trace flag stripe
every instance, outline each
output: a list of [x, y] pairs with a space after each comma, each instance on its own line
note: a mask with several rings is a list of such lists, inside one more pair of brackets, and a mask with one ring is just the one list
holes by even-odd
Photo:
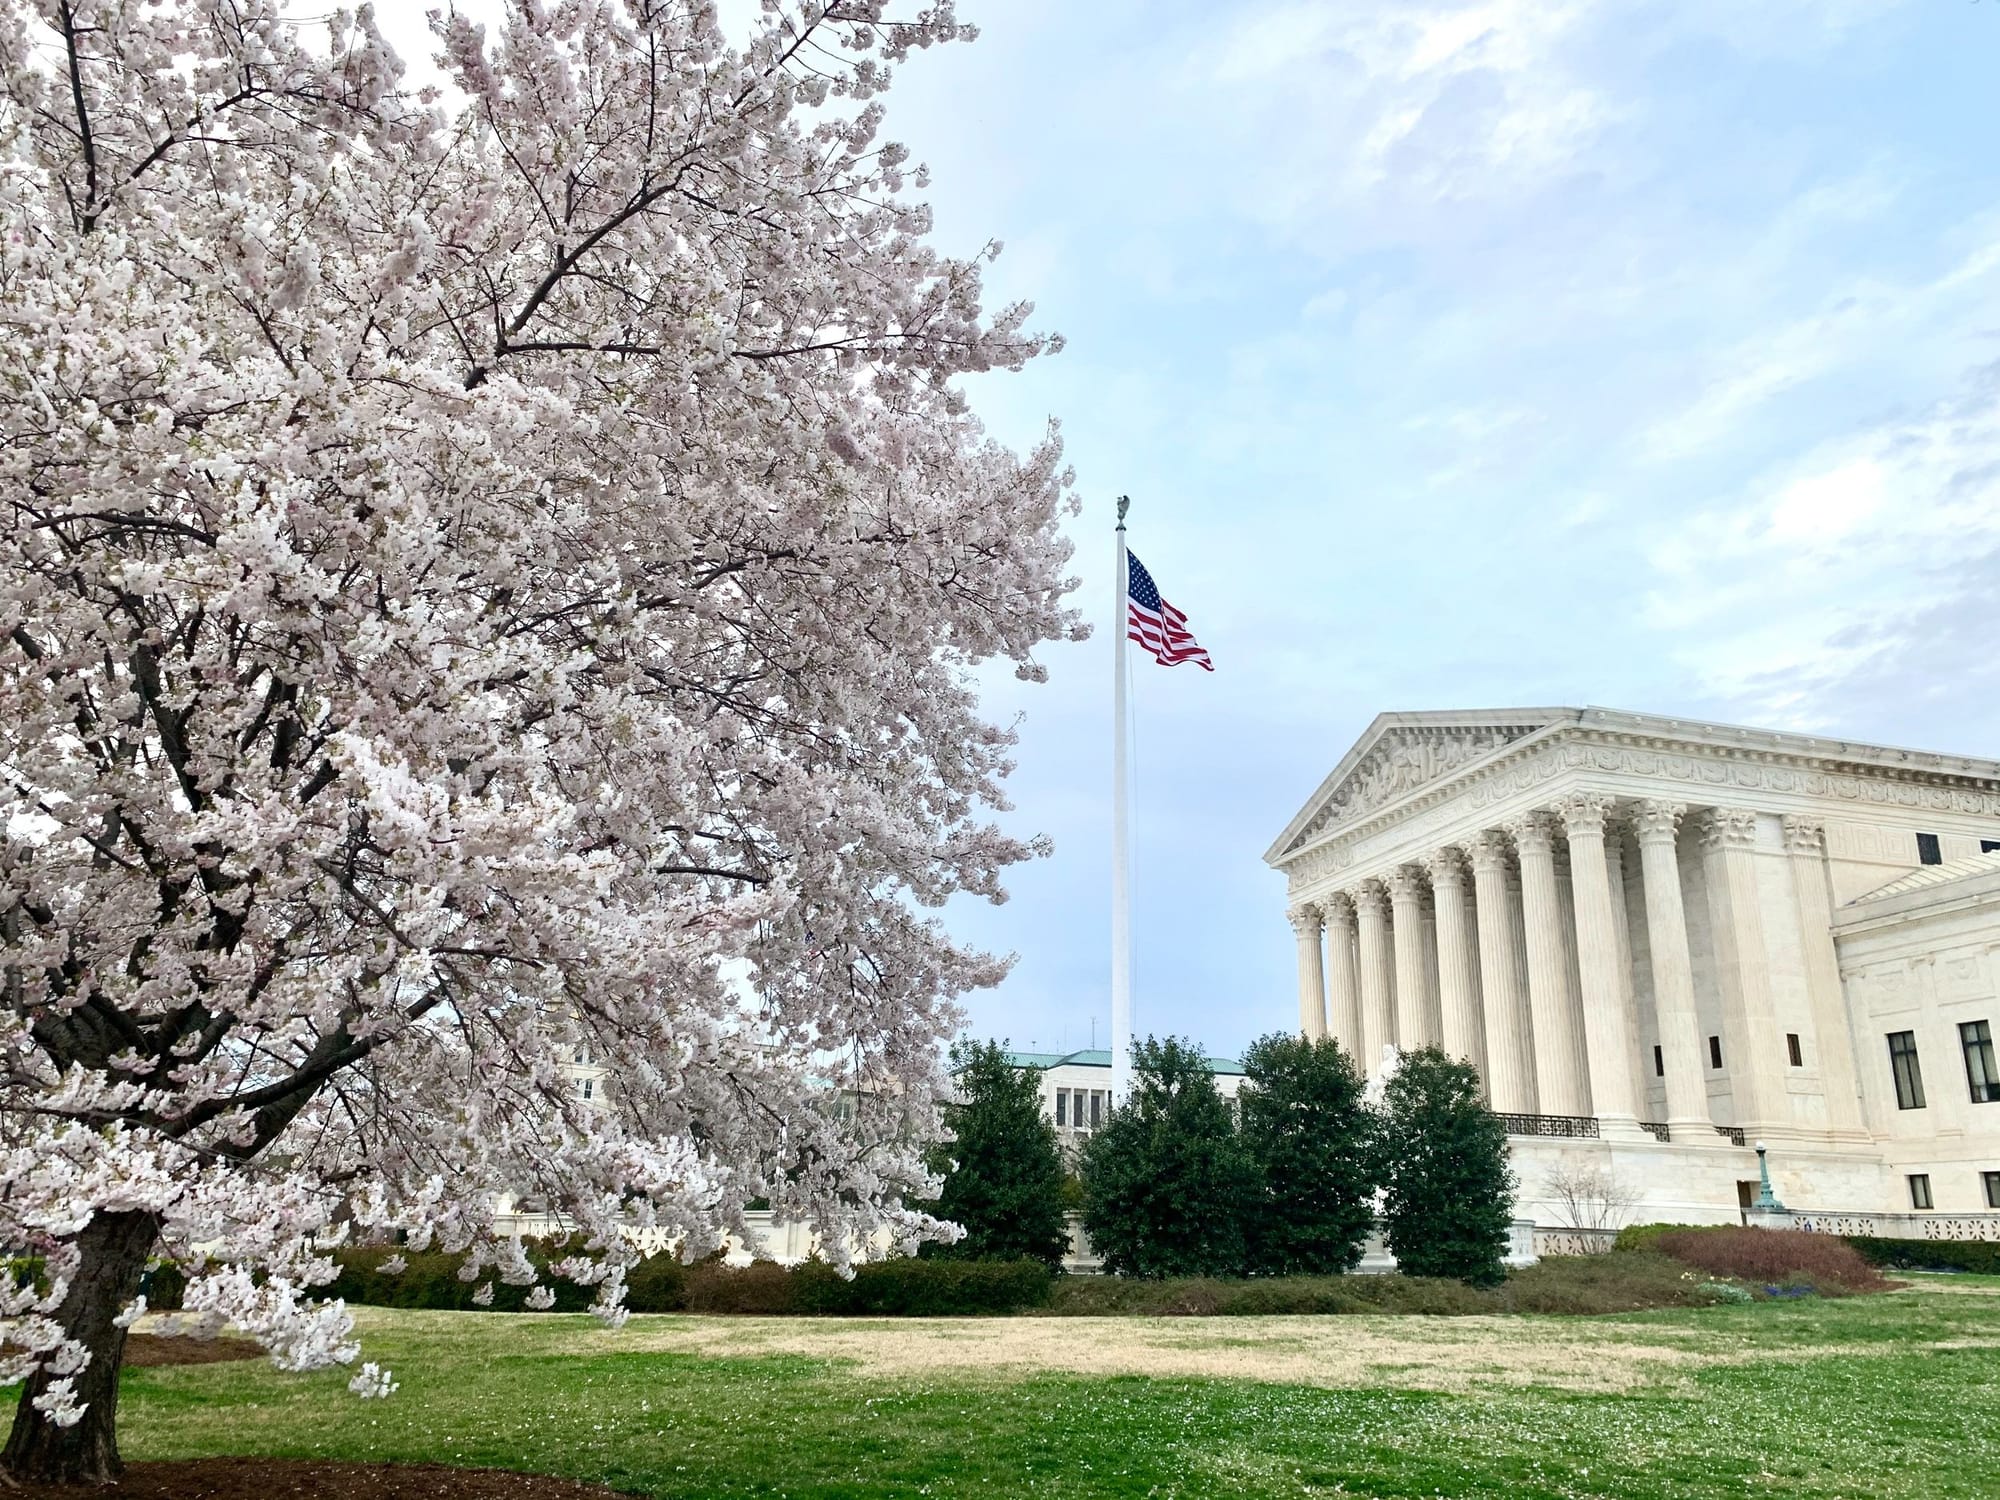
[[1187, 628], [1187, 616], [1160, 596], [1154, 580], [1137, 557], [1128, 551], [1127, 602], [1128, 606], [1127, 637], [1144, 647], [1160, 664], [1170, 666], [1192, 661], [1207, 671], [1214, 671], [1212, 660]]

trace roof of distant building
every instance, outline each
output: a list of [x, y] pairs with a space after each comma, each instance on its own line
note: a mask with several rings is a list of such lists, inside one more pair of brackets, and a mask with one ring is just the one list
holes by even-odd
[[1971, 876], [2000, 871], [2000, 850], [1939, 864], [1924, 866], [1871, 891], [1855, 900], [1864, 901], [1901, 894]]
[[[1111, 1052], [1105, 1049], [1083, 1049], [1066, 1053], [1008, 1051], [1005, 1055], [1011, 1066], [1046, 1070], [1057, 1066], [1099, 1067], [1109, 1069], [1111, 1065]], [[1212, 1056], [1206, 1059], [1212, 1072], [1219, 1075], [1241, 1075], [1246, 1071], [1238, 1059]]]

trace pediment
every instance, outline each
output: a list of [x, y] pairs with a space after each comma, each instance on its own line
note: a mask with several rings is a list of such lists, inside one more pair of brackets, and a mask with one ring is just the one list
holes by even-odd
[[1498, 714], [1391, 714], [1378, 717], [1265, 857], [1276, 864], [1333, 829], [1358, 821], [1552, 726], [1575, 718], [1576, 710], [1509, 710]]

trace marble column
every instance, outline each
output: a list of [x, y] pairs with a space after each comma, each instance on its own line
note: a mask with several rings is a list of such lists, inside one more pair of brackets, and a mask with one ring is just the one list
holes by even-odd
[[1655, 1006], [1664, 1063], [1669, 1128], [1674, 1141], [1711, 1145], [1714, 1139], [1706, 1091], [1676, 839], [1676, 828], [1686, 809], [1681, 803], [1650, 800], [1640, 803], [1634, 820], [1640, 852]]
[[1298, 951], [1300, 1032], [1307, 1040], [1323, 1039], [1327, 1032], [1324, 968], [1321, 943], [1322, 921], [1320, 908], [1311, 904], [1301, 904], [1290, 909], [1288, 916], [1296, 936]]
[[1464, 853], [1456, 847], [1447, 847], [1430, 856], [1426, 863], [1430, 873], [1435, 913], [1439, 983], [1441, 1044], [1447, 1055], [1471, 1061], [1485, 1080], [1489, 1076], [1480, 1006], [1479, 957], [1467, 902]]
[[1541, 1114], [1587, 1117], [1591, 1109], [1578, 1008], [1570, 987], [1554, 863], [1554, 823], [1548, 813], [1536, 811], [1509, 824], [1519, 853], [1528, 962], [1528, 992], [1533, 1023], [1536, 1082]]
[[1358, 947], [1362, 1004], [1362, 1064], [1371, 1078], [1381, 1074], [1384, 1049], [1395, 1044], [1395, 988], [1389, 926], [1388, 895], [1381, 882], [1372, 880], [1363, 883], [1354, 894], [1358, 928]]
[[1824, 1092], [1830, 1131], [1867, 1137], [1850, 1025], [1831, 932], [1832, 904], [1825, 854], [1824, 826], [1814, 819], [1789, 814], [1782, 820], [1803, 949], [1817, 1063]]
[[1613, 902], [1614, 927], [1617, 945], [1622, 1001], [1626, 1013], [1628, 1034], [1632, 1040], [1631, 1074], [1634, 1104], [1643, 1117], [1649, 1111], [1649, 1091], [1652, 1074], [1649, 1048], [1645, 1043], [1635, 982], [1634, 955], [1631, 940], [1623, 839], [1617, 828], [1609, 828], [1606, 837], [1606, 857]]
[[1425, 1036], [1435, 1044], [1441, 1045], [1443, 1035], [1437, 921], [1433, 901], [1427, 898], [1422, 907], [1422, 935], [1425, 970], [1422, 1016]]
[[1614, 897], [1605, 850], [1606, 820], [1614, 800], [1601, 794], [1580, 794], [1564, 800], [1558, 807], [1568, 838], [1586, 1061], [1592, 1104], [1607, 1133], [1637, 1138], [1637, 1104], [1633, 1096], [1631, 1059], [1636, 1047], [1626, 1012], [1614, 914]]
[[1719, 983], [1724, 1008], [1725, 1066], [1729, 1076], [1736, 1123], [1751, 1135], [1795, 1128], [1784, 1084], [1786, 1058], [1771, 987], [1757, 866], [1755, 813], [1745, 809], [1713, 808], [1702, 819], [1701, 829]]
[[1332, 1033], [1351, 1057], [1365, 1061], [1363, 1046], [1364, 1027], [1356, 945], [1356, 913], [1354, 900], [1347, 893], [1336, 893], [1324, 903], [1330, 1011]]
[[1398, 1045], [1406, 1051], [1437, 1042], [1427, 1017], [1428, 967], [1424, 950], [1423, 887], [1422, 874], [1415, 866], [1400, 866], [1385, 877], [1392, 904], [1395, 969], [1395, 1007]]
[[1532, 1032], [1523, 990], [1522, 972], [1515, 947], [1506, 840], [1496, 832], [1481, 832], [1469, 842], [1468, 853], [1473, 872], [1489, 1101], [1496, 1111], [1521, 1114], [1537, 1113]]

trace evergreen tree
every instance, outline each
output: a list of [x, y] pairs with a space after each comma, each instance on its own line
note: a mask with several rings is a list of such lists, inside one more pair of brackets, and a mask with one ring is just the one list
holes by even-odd
[[1509, 1165], [1505, 1126], [1485, 1105], [1476, 1069], [1432, 1046], [1405, 1054], [1385, 1093], [1382, 1132], [1386, 1185], [1384, 1210], [1390, 1247], [1404, 1274], [1455, 1278], [1478, 1286], [1501, 1281], [1516, 1181]]
[[954, 1245], [926, 1245], [922, 1253], [961, 1259], [1032, 1258], [1057, 1268], [1069, 1244], [1065, 1213], [1065, 1176], [1054, 1128], [1041, 1114], [1039, 1072], [1012, 1066], [999, 1042], [954, 1044], [951, 1056], [959, 1098], [944, 1108], [944, 1119], [954, 1138], [938, 1148], [934, 1165], [945, 1176], [936, 1214], [964, 1227], [967, 1235]]
[[1332, 1038], [1316, 1041], [1289, 1034], [1273, 1034], [1257, 1040], [1243, 1056], [1247, 1082], [1239, 1097], [1242, 1142], [1256, 1172], [1262, 1195], [1249, 1225], [1250, 1265], [1262, 1274], [1340, 1274], [1357, 1264], [1374, 1219], [1374, 1194], [1377, 1187], [1375, 1121], [1364, 1100], [1365, 1078], [1350, 1056]]
[[1082, 1161], [1085, 1226], [1107, 1272], [1147, 1277], [1242, 1274], [1247, 1262], [1246, 1226], [1257, 1201], [1255, 1171], [1236, 1132], [1229, 1104], [1221, 1097], [1205, 1056], [1189, 1042], [1148, 1038], [1135, 1048], [1132, 1098], [1114, 1111], [1086, 1145]]

